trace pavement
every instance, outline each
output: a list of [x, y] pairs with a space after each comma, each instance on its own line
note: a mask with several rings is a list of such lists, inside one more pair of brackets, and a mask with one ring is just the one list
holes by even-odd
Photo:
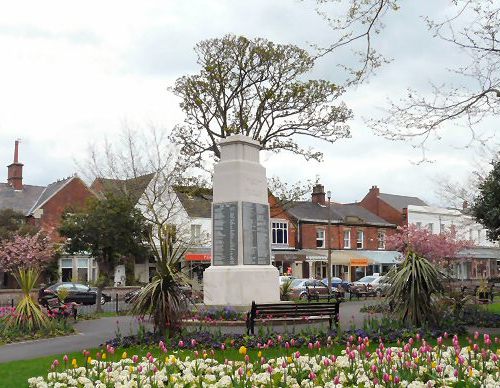
[[[117, 316], [77, 322], [75, 328], [77, 334], [65, 336], [10, 344], [0, 346], [0, 363], [17, 360], [25, 360], [44, 356], [74, 352], [97, 347], [108, 339], [115, 338], [118, 328], [123, 336], [137, 333], [138, 323], [136, 318], [131, 316]], [[352, 301], [342, 303], [340, 309], [340, 324], [342, 328], [362, 327], [366, 314], [359, 313], [360, 308], [367, 304], [377, 303], [377, 300], [369, 299], [368, 300]], [[314, 324], [292, 324], [273, 326], [274, 331], [290, 330], [294, 326], [296, 330], [313, 326], [323, 327], [325, 322]], [[245, 326], [225, 327], [218, 326], [216, 330], [221, 330], [226, 334], [237, 333], [241, 334], [245, 332]]]
[[75, 324], [75, 329], [77, 334], [52, 338], [7, 344], [0, 347], [0, 363], [17, 360], [23, 360], [56, 354], [61, 354], [80, 351], [84, 349], [95, 348], [108, 339], [115, 338], [118, 327], [122, 335], [128, 335], [137, 332], [137, 318], [130, 316], [120, 316], [116, 317], [107, 317], [98, 319], [81, 321]]

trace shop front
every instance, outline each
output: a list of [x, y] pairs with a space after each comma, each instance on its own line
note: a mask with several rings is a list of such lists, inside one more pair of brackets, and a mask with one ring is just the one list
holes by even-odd
[[202, 289], [203, 281], [203, 271], [211, 265], [211, 254], [210, 249], [199, 249], [186, 252], [185, 257], [185, 266], [184, 271], [187, 275], [193, 282], [193, 289]]

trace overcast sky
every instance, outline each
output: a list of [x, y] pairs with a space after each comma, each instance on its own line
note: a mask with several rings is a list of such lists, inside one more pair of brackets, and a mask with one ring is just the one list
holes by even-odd
[[[123, 1], [30, 1], [4, 2], [0, 7], [0, 163], [7, 166], [12, 160], [14, 139], [22, 138], [20, 157], [24, 165], [24, 183], [44, 185], [78, 171], [74, 161], [85, 158], [88, 144], [106, 138], [113, 140], [125, 120], [142, 125], [151, 122], [160, 127], [171, 128], [184, 119], [177, 100], [167, 89], [181, 75], [198, 71], [193, 47], [198, 41], [230, 33], [263, 38], [282, 43], [293, 43], [306, 49], [311, 42], [327, 44], [332, 38], [331, 30], [314, 11], [314, 2], [289, 0], [238, 1], [228, 0]], [[263, 160], [269, 175], [278, 175], [290, 182], [318, 175], [335, 200], [341, 202], [360, 200], [372, 185], [378, 185], [382, 192], [417, 196], [432, 203], [440, 202], [435, 193], [437, 177], [448, 176], [457, 180], [463, 179], [473, 170], [480, 155], [476, 147], [463, 148], [469, 141], [468, 132], [454, 126], [443, 129], [441, 141], [433, 140], [428, 144], [427, 157], [435, 162], [419, 164], [421, 153], [406, 142], [394, 142], [375, 136], [362, 119], [380, 114], [388, 97], [396, 99], [410, 86], [425, 91], [430, 80], [440, 82], [452, 79], [446, 69], [465, 59], [449, 46], [432, 38], [420, 16], [441, 17], [448, 11], [449, 1], [435, 0], [426, 5], [402, 3], [401, 10], [386, 20], [386, 28], [376, 42], [377, 48], [394, 61], [381, 69], [368, 83], [346, 93], [344, 100], [354, 112], [355, 118], [351, 121], [352, 137], [333, 144], [308, 142], [325, 153], [324, 163], [306, 162], [289, 154], [264, 155]], [[339, 58], [349, 61], [349, 52], [324, 58], [310, 76], [336, 81], [344, 77], [337, 65]], [[486, 131], [499, 124], [490, 122], [482, 124]]]

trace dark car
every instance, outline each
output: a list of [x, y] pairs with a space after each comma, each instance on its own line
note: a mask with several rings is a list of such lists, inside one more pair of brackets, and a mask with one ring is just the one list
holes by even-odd
[[[350, 282], [346, 280], [342, 280], [341, 278], [337, 277], [332, 277], [332, 287], [338, 288], [342, 288], [344, 291], [348, 291], [351, 285], [351, 283]], [[327, 285], [328, 283], [328, 278], [324, 278], [322, 281], [323, 283]]]
[[[69, 282], [61, 282], [50, 286], [42, 290], [39, 295], [38, 302], [42, 305], [47, 305], [47, 300], [58, 297], [58, 291], [63, 288], [68, 289], [68, 294], [64, 301], [66, 303], [74, 302], [79, 304], [88, 305], [96, 304], [97, 289], [84, 284]], [[101, 298], [101, 304], [111, 301], [111, 297], [109, 295], [102, 293]]]

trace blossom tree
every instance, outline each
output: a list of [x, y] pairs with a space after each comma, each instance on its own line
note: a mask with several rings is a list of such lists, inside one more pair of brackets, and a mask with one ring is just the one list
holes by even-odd
[[11, 239], [3, 241], [0, 246], [0, 267], [7, 272], [15, 272], [22, 268], [29, 268], [40, 269], [52, 259], [54, 251], [52, 245], [40, 232], [32, 236], [15, 234]]
[[414, 224], [400, 228], [400, 232], [388, 237], [386, 243], [387, 249], [399, 251], [406, 257], [411, 251], [433, 263], [444, 264], [446, 260], [454, 258], [462, 250], [474, 246], [472, 241], [458, 239], [456, 233], [450, 229], [439, 234], [434, 234], [426, 229], [420, 229]]

